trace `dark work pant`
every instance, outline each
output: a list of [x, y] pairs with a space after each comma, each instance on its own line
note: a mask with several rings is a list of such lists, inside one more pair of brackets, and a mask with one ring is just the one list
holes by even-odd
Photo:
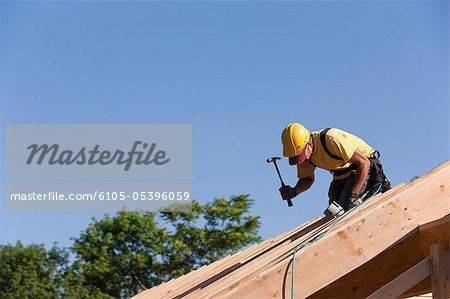
[[[329, 205], [333, 201], [337, 202], [341, 206], [346, 210], [347, 210], [350, 203], [349, 200], [349, 196], [351, 192], [354, 185], [355, 179], [355, 174], [354, 172], [345, 178], [341, 179], [333, 179], [330, 185], [328, 194], [329, 200]], [[367, 185], [367, 180], [363, 186], [361, 191], [365, 189]]]

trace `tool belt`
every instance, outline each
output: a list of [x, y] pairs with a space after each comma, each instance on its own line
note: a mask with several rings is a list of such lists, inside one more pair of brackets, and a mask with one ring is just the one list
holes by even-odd
[[367, 185], [367, 189], [371, 188], [371, 189], [380, 187], [379, 186], [380, 183], [381, 185], [381, 192], [384, 192], [390, 189], [391, 189], [391, 184], [390, 182], [385, 175], [383, 169], [382, 165], [379, 159], [380, 155], [379, 151], [375, 151], [373, 155], [369, 158], [370, 164], [369, 179]]

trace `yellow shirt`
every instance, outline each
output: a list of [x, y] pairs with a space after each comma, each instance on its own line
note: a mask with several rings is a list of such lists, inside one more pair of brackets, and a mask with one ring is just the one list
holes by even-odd
[[[338, 160], [331, 157], [327, 154], [322, 146], [320, 139], [320, 132], [323, 130], [312, 132], [311, 134], [313, 142], [313, 151], [309, 160], [297, 165], [298, 178], [304, 178], [312, 175], [317, 167], [330, 171], [333, 171], [347, 168], [352, 164], [347, 161], [350, 160], [357, 148], [367, 157], [369, 157], [376, 151], [361, 139], [351, 134], [336, 128], [332, 128], [327, 132], [325, 140], [328, 150], [333, 154], [343, 159], [344, 160]], [[337, 179], [341, 179], [347, 177], [351, 172], [334, 177]]]

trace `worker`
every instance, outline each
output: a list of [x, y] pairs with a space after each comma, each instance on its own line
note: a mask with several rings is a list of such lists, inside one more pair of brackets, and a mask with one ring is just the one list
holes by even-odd
[[330, 171], [333, 175], [333, 179], [330, 185], [328, 195], [330, 204], [334, 201], [346, 211], [362, 203], [365, 194], [366, 198], [370, 192], [374, 193], [376, 188], [382, 192], [390, 189], [390, 183], [384, 174], [379, 158], [380, 154], [360, 138], [337, 128], [329, 128], [319, 131], [311, 132], [299, 123], [291, 123], [285, 127], [281, 136], [283, 147], [283, 156], [288, 157], [290, 165], [297, 165], [298, 183], [293, 187], [287, 185], [280, 188], [281, 197], [285, 200], [290, 200], [311, 187], [314, 182], [314, 174], [316, 167]]

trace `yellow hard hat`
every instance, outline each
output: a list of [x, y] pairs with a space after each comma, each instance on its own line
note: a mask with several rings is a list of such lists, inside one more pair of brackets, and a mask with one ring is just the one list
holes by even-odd
[[298, 123], [291, 123], [285, 127], [281, 135], [281, 138], [283, 146], [283, 156], [288, 157], [293, 157], [301, 154], [308, 142], [310, 137], [310, 131], [305, 128], [305, 127]]

